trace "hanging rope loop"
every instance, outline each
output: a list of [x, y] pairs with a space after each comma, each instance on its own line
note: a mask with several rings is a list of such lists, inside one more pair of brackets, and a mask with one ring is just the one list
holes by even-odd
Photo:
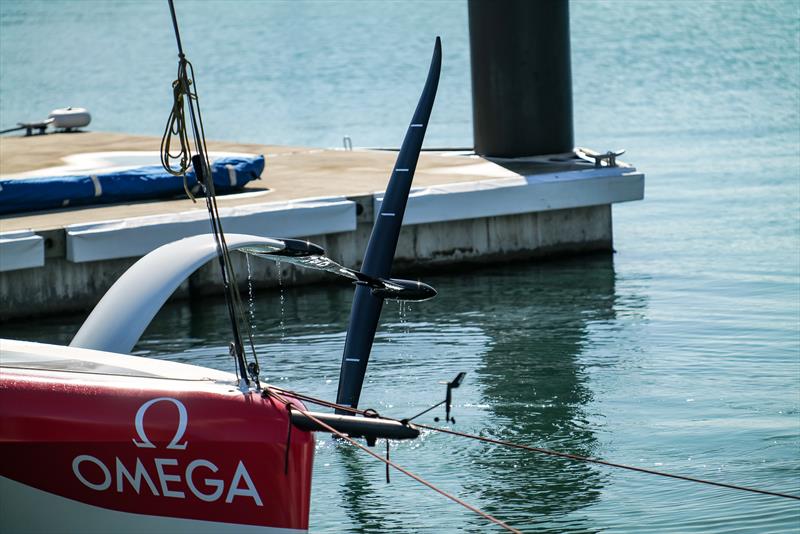
[[[179, 61], [177, 77], [172, 83], [173, 93], [173, 105], [162, 137], [160, 154], [162, 167], [169, 173], [175, 176], [182, 176], [184, 191], [192, 201], [197, 202], [187, 182], [187, 172], [191, 164], [192, 151], [189, 139], [189, 130], [186, 123], [185, 110], [186, 103], [192, 104], [192, 100], [198, 101], [197, 94], [191, 91], [193, 83], [193, 69], [191, 64], [181, 52]], [[173, 154], [172, 149], [173, 138], [177, 139], [179, 146], [179, 150]], [[173, 166], [176, 161], [178, 166]]]
[[293, 425], [291, 419], [291, 411], [293, 407], [291, 403], [286, 403], [285, 406], [287, 411], [288, 419], [288, 429], [285, 447], [284, 470], [284, 474], [288, 476], [289, 470], [289, 464], [291, 444], [292, 429]]

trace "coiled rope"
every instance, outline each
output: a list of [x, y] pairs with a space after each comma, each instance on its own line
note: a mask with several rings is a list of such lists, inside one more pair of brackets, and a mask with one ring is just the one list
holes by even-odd
[[[178, 73], [172, 84], [173, 90], [173, 105], [162, 138], [160, 152], [162, 166], [169, 174], [183, 177], [183, 187], [188, 197], [194, 202], [197, 202], [188, 185], [186, 173], [191, 164], [191, 149], [185, 115], [185, 109], [186, 99], [192, 105], [192, 100], [198, 101], [197, 93], [191, 91], [194, 77], [193, 67], [181, 51], [179, 55]], [[179, 141], [179, 151], [173, 154], [171, 149], [173, 137]], [[173, 166], [173, 161], [177, 161], [177, 167]]]
[[[501, 440], [424, 424], [414, 423], [416, 427], [505, 447], [513, 448], [572, 460], [628, 470], [636, 472], [692, 482], [723, 488], [788, 499], [800, 500], [800, 495], [791, 494], [709, 480], [613, 462], [591, 457], [568, 453]], [[360, 410], [287, 390], [279, 389], [283, 393], [307, 402], [356, 414], [364, 415], [366, 410]], [[387, 417], [382, 418], [402, 422], [404, 421]]]

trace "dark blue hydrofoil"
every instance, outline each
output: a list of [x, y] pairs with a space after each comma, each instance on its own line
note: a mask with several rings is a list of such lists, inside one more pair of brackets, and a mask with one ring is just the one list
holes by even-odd
[[[367, 247], [361, 270], [363, 274], [372, 279], [389, 279], [397, 243], [412, 181], [438, 86], [442, 56], [440, 39], [437, 37], [428, 76], [417, 107], [407, 131], [379, 211], [375, 215], [375, 223]], [[358, 403], [377, 326], [384, 298], [381, 292], [376, 292], [366, 283], [361, 283], [356, 287], [341, 367], [337, 403], [349, 406], [356, 407]]]

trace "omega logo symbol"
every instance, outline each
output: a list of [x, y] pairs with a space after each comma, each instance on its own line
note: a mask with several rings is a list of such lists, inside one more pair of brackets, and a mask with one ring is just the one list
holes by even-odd
[[168, 397], [158, 397], [145, 402], [138, 410], [135, 417], [135, 428], [141, 442], [133, 438], [133, 443], [140, 448], [157, 448], [148, 438], [145, 432], [144, 425], [144, 416], [148, 409], [153, 405], [160, 402], [169, 402], [175, 405], [178, 411], [179, 420], [176, 432], [170, 443], [166, 447], [166, 449], [186, 450], [188, 442], [179, 443], [185, 433], [188, 423], [188, 414], [185, 405], [180, 401], [176, 399]]
[[[130, 495], [144, 495], [180, 499], [194, 498], [207, 503], [220, 502], [231, 504], [236, 499], [251, 499], [255, 506], [263, 506], [262, 498], [242, 459], [231, 458], [235, 463], [235, 469], [230, 461], [222, 460], [223, 469], [209, 459], [189, 458], [182, 454], [175, 458], [147, 458], [124, 456], [118, 453], [111, 456], [104, 454], [99, 457], [88, 454], [80, 454], [72, 460], [72, 470], [76, 478], [83, 486], [98, 492], [113, 492]], [[144, 420], [147, 412], [156, 403], [173, 404], [178, 411], [178, 423], [174, 435], [165, 449], [186, 450], [189, 441], [182, 441], [188, 426], [188, 414], [186, 406], [178, 399], [167, 397], [159, 397], [147, 401], [138, 408], [134, 420], [134, 426], [138, 439], [131, 439], [137, 448], [157, 449], [146, 433]]]

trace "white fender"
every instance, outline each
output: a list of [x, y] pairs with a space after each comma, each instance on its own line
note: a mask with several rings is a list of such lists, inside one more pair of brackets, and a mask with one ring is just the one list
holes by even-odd
[[67, 107], [53, 110], [49, 115], [48, 119], [52, 119], [54, 127], [66, 129], [79, 128], [87, 126], [91, 121], [91, 116], [87, 109], [78, 107]]
[[[217, 256], [217, 248], [213, 235], [206, 234], [187, 238], [164, 245], [145, 255], [127, 270], [107, 292], [93, 310], [71, 342], [69, 346], [128, 354], [164, 303], [186, 278], [202, 265]], [[255, 246], [264, 247], [265, 251], [273, 252], [285, 249], [283, 242], [274, 239], [242, 234], [225, 234], [229, 250]]]

